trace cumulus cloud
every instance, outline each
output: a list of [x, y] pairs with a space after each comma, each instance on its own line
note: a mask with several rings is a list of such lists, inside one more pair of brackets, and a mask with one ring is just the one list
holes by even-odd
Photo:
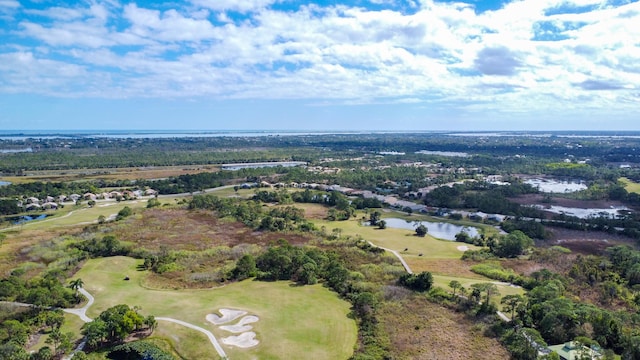
[[486, 75], [494, 75], [507, 76], [514, 75], [519, 67], [522, 65], [516, 54], [510, 50], [504, 47], [487, 47], [479, 51], [476, 59], [474, 63], [477, 70]]
[[213, 10], [220, 11], [231, 11], [248, 12], [255, 11], [263, 9], [276, 2], [276, 0], [244, 0], [240, 1], [234, 0], [192, 0], [191, 2], [195, 5]]
[[20, 3], [18, 1], [14, 0], [0, 0], [0, 8], [11, 8], [15, 9], [20, 7]]
[[624, 89], [625, 86], [616, 81], [596, 80], [586, 80], [576, 85], [581, 88], [585, 90], [617, 90]]
[[[450, 104], [473, 111], [480, 109], [510, 111], [548, 107], [608, 106], [617, 99], [630, 106], [640, 83], [640, 46], [637, 41], [637, 25], [640, 21], [640, 2], [602, 6], [596, 0], [575, 0], [560, 2], [553, 0], [521, 0], [509, 2], [500, 8], [481, 11], [465, 3], [429, 1], [416, 2], [376, 0], [374, 8], [366, 8], [365, 2], [322, 5], [273, 0], [197, 0], [146, 5], [139, 3], [96, 2], [83, 6], [30, 9], [10, 0], [0, 0], [0, 7], [11, 7], [20, 14], [3, 32], [9, 35], [0, 47], [0, 53], [5, 63], [0, 68], [0, 92], [16, 91], [75, 96], [98, 93], [106, 97], [189, 97], [272, 99], [311, 99], [315, 102], [363, 103], [392, 101], [401, 103]], [[15, 70], [21, 58], [33, 72]]]

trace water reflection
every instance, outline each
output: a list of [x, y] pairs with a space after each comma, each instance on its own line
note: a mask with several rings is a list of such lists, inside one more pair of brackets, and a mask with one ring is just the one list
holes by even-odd
[[454, 241], [457, 234], [463, 231], [467, 233], [471, 237], [479, 236], [479, 232], [478, 228], [458, 225], [442, 222], [414, 221], [409, 221], [397, 218], [384, 218], [387, 227], [403, 229], [414, 230], [417, 226], [422, 225], [426, 226], [428, 230], [428, 234], [436, 238]]
[[534, 178], [523, 181], [527, 184], [539, 189], [541, 192], [550, 193], [569, 193], [583, 190], [587, 189], [587, 185], [583, 181], [579, 180], [571, 181], [563, 181], [552, 179], [548, 179]]

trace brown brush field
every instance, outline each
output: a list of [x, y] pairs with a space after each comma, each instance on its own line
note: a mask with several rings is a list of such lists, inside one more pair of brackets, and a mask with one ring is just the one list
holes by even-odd
[[458, 277], [476, 279], [482, 279], [486, 280], [486, 278], [471, 271], [471, 266], [475, 265], [475, 262], [465, 261], [458, 259], [430, 259], [426, 260], [421, 258], [411, 257], [405, 257], [405, 261], [409, 264], [410, 268], [416, 273], [426, 271], [430, 272], [437, 275], [442, 275], [454, 277]]
[[233, 247], [242, 244], [260, 244], [265, 245], [279, 239], [285, 239], [291, 244], [306, 244], [310, 239], [298, 234], [287, 234], [270, 232], [254, 231], [243, 224], [232, 220], [218, 218], [210, 212], [202, 211], [191, 211], [175, 208], [173, 209], [146, 209], [142, 215], [130, 220], [123, 224], [116, 223], [113, 229], [113, 233], [118, 239], [134, 243], [138, 247], [150, 250], [157, 250], [164, 245], [172, 250], [180, 250], [199, 251], [219, 246]]
[[457, 313], [440, 305], [429, 302], [423, 296], [412, 296], [399, 303], [387, 303], [380, 312], [383, 325], [389, 336], [393, 359], [418, 359], [431, 360], [447, 359], [451, 360], [484, 359], [490, 360], [509, 359], [510, 355], [500, 344], [496, 339], [486, 337], [483, 333], [484, 329], [476, 324], [462, 313]]
[[25, 183], [38, 181], [45, 182], [83, 181], [96, 180], [124, 180], [147, 179], [159, 179], [189, 174], [195, 174], [205, 172], [215, 172], [219, 171], [219, 167], [215, 166], [152, 166], [149, 167], [108, 168], [57, 170], [52, 170], [30, 171], [25, 176], [15, 177], [4, 177], [3, 180], [15, 183]]
[[[2, 232], [6, 237], [0, 249], [0, 274], [7, 274], [13, 269], [24, 263], [34, 261], [28, 250], [35, 245], [57, 238], [63, 237], [75, 232], [69, 229], [57, 229], [48, 231], [44, 230], [25, 230], [21, 231], [16, 229]], [[33, 270], [39, 272], [41, 268]]]

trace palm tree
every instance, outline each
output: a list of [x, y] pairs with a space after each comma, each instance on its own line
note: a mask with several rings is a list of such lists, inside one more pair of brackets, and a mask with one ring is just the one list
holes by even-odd
[[69, 286], [72, 289], [76, 292], [76, 297], [78, 294], [78, 290], [83, 287], [84, 283], [82, 279], [80, 278], [76, 278], [78, 279], [72, 280], [70, 281]]
[[456, 290], [462, 287], [461, 283], [460, 282], [456, 280], [452, 280], [449, 284], [449, 285], [453, 290], [453, 295], [454, 299], [456, 295]]
[[511, 320], [513, 321], [515, 316], [515, 312], [517, 311], [520, 306], [524, 304], [524, 297], [518, 294], [512, 294], [510, 295], [506, 295], [506, 296], [502, 298], [501, 303], [505, 305], [504, 310], [511, 313]]

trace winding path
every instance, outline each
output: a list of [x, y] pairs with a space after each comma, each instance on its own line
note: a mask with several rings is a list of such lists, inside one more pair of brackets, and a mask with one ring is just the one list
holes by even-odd
[[228, 359], [227, 355], [213, 334], [209, 331], [205, 329], [189, 323], [179, 320], [171, 318], [163, 317], [156, 317], [155, 319], [157, 320], [170, 322], [178, 324], [205, 334], [209, 339], [212, 344], [220, 356], [224, 359]]
[[372, 243], [373, 242], [368, 241], [370, 245], [379, 248], [390, 252], [396, 256], [402, 264], [405, 269], [409, 274], [413, 274], [413, 272], [402, 256], [400, 254], [398, 251], [387, 248], [382, 247]]
[[[413, 272], [398, 251], [376, 245], [369, 241], [368, 241], [370, 245], [390, 252], [396, 256], [400, 261], [405, 269], [409, 274], [413, 274]], [[512, 320], [502, 312], [501, 311], [497, 311], [496, 313], [500, 319], [501, 319], [506, 322], [510, 322]], [[514, 286], [512, 284], [500, 282], [491, 282], [495, 284]]]
[[90, 322], [94, 319], [89, 318], [86, 314], [86, 312], [90, 306], [94, 303], [95, 300], [93, 296], [83, 288], [78, 288], [79, 292], [85, 296], [89, 301], [81, 308], [72, 308], [62, 309], [64, 312], [75, 315], [80, 317], [82, 321], [86, 322]]
[[[228, 359], [227, 355], [215, 337], [210, 331], [192, 324], [176, 319], [165, 317], [156, 317], [155, 320], [165, 321], [175, 323], [200, 332], [204, 333], [209, 339], [219, 356], [224, 359]], [[85, 322], [89, 322], [93, 320], [87, 316], [86, 312], [90, 306], [94, 304], [95, 298], [90, 293], [83, 288], [79, 288], [79, 292], [83, 294], [88, 300], [86, 304], [81, 308], [73, 308], [61, 309], [65, 312], [80, 317], [81, 320]], [[67, 360], [71, 359], [74, 353], [83, 349], [86, 344], [86, 340], [83, 340], [75, 350], [69, 355], [64, 357], [63, 360]], [[33, 306], [28, 304], [14, 303], [15, 305], [26, 306]]]

